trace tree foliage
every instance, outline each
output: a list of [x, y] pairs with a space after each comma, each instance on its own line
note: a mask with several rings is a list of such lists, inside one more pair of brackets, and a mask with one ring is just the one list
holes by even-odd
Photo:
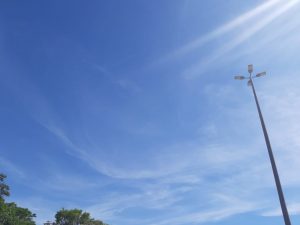
[[10, 194], [9, 190], [9, 186], [6, 184], [5, 184], [4, 180], [6, 177], [7, 176], [1, 173], [0, 174], [0, 202], [1, 200], [4, 201], [4, 197], [8, 197]]
[[29, 209], [19, 207], [14, 203], [6, 203], [2, 202], [0, 206], [0, 224], [3, 225], [35, 225], [35, 223], [32, 219], [36, 216], [28, 210]]
[[18, 207], [16, 203], [6, 203], [5, 201], [5, 197], [9, 196], [9, 187], [4, 181], [6, 177], [4, 174], [0, 174], [0, 225], [35, 225], [35, 223], [32, 219], [36, 216], [31, 211], [26, 208], [24, 208]]
[[90, 217], [90, 214], [79, 209], [75, 209], [67, 210], [63, 208], [57, 212], [55, 216], [56, 222], [57, 225], [108, 225], [99, 220], [96, 220]]
[[[0, 225], [35, 225], [35, 222], [33, 220], [36, 215], [32, 213], [29, 209], [19, 207], [15, 202], [9, 203], [5, 202], [5, 198], [10, 195], [9, 186], [5, 183], [6, 175], [0, 173]], [[63, 208], [56, 213], [55, 217], [56, 221], [56, 225], [107, 225], [100, 220], [96, 220], [91, 218], [90, 214], [79, 209], [75, 209], [67, 210]]]

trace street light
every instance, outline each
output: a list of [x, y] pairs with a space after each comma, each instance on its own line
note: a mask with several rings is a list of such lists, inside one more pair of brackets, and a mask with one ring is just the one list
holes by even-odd
[[242, 80], [246, 78], [243, 76], [235, 76], [234, 78], [237, 80]]
[[267, 75], [266, 74], [266, 72], [262, 72], [257, 74], [253, 77], [252, 75], [253, 69], [253, 65], [248, 65], [248, 67], [249, 77], [240, 76], [235, 76], [234, 79], [239, 80], [249, 79], [248, 80], [248, 85], [252, 87], [252, 89], [260, 120], [265, 140], [268, 151], [269, 156], [275, 181], [279, 198], [280, 203], [285, 225], [291, 225], [291, 224], [288, 211], [286, 205], [278, 173], [275, 161], [270, 142], [267, 131], [262, 114], [254, 86], [253, 79], [256, 78]]

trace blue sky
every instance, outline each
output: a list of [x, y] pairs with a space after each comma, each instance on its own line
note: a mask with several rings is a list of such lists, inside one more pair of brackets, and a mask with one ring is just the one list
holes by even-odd
[[0, 171], [7, 173], [12, 195], [8, 201], [15, 201], [37, 213], [38, 225], [47, 220], [53, 220], [55, 212], [61, 208], [81, 208], [90, 212], [93, 217], [104, 220], [111, 225], [146, 225], [249, 224], [266, 225], [283, 224], [271, 169], [251, 90], [242, 82], [234, 81], [232, 76], [246, 73], [248, 64], [253, 63], [256, 72], [267, 71], [267, 76], [255, 82], [276, 159], [292, 221], [296, 224], [300, 222], [300, 179], [296, 171], [300, 170], [300, 130], [299, 123], [300, 113], [299, 98], [300, 0], [243, 1], [233, 0], [224, 1], [218, 0], [203, 1], [195, 0], [61, 1], [1, 1], [0, 9]]

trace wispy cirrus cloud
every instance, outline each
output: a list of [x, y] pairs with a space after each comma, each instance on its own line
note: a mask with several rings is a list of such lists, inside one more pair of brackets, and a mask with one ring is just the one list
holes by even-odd
[[5, 158], [1, 157], [0, 158], [0, 162], [1, 172], [6, 172], [6, 171], [15, 175], [20, 178], [25, 178], [25, 175], [23, 170], [9, 160]]
[[[261, 7], [266, 10], [270, 10], [270, 13], [267, 13], [258, 17], [252, 17], [246, 16], [247, 19], [253, 18], [253, 21], [246, 22], [249, 20], [237, 20], [241, 22], [236, 24], [241, 25], [245, 22], [244, 27], [239, 28], [237, 33], [236, 31], [231, 40], [227, 41], [226, 43], [222, 45], [206, 57], [188, 68], [183, 72], [183, 76], [189, 79], [194, 78], [205, 71], [212, 66], [214, 62], [227, 53], [231, 51], [243, 43], [270, 24], [276, 19], [283, 15], [290, 10], [299, 3], [299, 0], [290, 0], [283, 3], [279, 5], [274, 9], [270, 9], [268, 4], [267, 7]], [[255, 14], [256, 10], [255, 10], [249, 15]], [[258, 10], [258, 12], [263, 12], [262, 10]], [[270, 1], [269, 4], [275, 2]], [[227, 27], [232, 27], [231, 25]], [[231, 30], [227, 28], [226, 30]]]
[[[243, 14], [224, 24], [212, 31], [192, 41], [172, 52], [158, 60], [158, 63], [164, 63], [170, 60], [175, 60], [193, 51], [197, 50], [209, 42], [221, 37], [222, 36], [227, 34], [243, 25], [247, 24], [250, 20], [255, 20], [263, 14], [271, 10], [276, 7], [281, 6], [282, 1], [278, 0], [269, 0]], [[273, 12], [272, 17], [274, 19], [276, 15]], [[186, 5], [190, 3], [187, 0]], [[264, 17], [264, 15], [261, 16]], [[293, 4], [295, 3], [290, 3]]]
[[251, 203], [241, 202], [236, 202], [233, 207], [232, 204], [231, 204], [219, 209], [210, 210], [205, 212], [205, 211], [187, 214], [183, 216], [175, 216], [174, 218], [152, 223], [149, 224], [152, 225], [158, 225], [175, 224], [179, 225], [180, 224], [201, 224], [207, 222], [215, 222], [229, 217], [233, 215], [244, 213], [251, 211], [258, 208], [254, 205], [249, 204]]
[[[177, 142], [172, 146], [168, 146], [164, 149], [156, 148], [153, 152], [157, 153], [147, 157], [151, 164], [142, 163], [131, 166], [135, 159], [128, 160], [126, 165], [117, 163], [119, 159], [103, 154], [103, 148], [94, 144], [90, 146], [83, 136], [70, 137], [65, 130], [56, 124], [44, 126], [65, 145], [67, 153], [83, 161], [96, 171], [109, 177], [116, 182], [123, 181], [125, 186], [135, 190], [135, 194], [119, 191], [109, 194], [107, 198], [95, 197], [95, 201], [84, 207], [94, 215], [109, 221], [121, 221], [125, 212], [136, 209], [148, 211], [146, 210], [173, 211], [176, 224], [183, 224], [187, 221], [201, 223], [220, 220], [241, 213], [251, 213], [260, 214], [272, 209], [277, 196], [269, 196], [268, 191], [275, 188], [267, 157], [261, 135], [259, 130], [252, 135], [250, 140], [244, 139], [233, 146], [216, 139], [211, 143], [206, 145], [196, 142]], [[297, 141], [299, 131], [297, 127], [298, 113], [298, 99], [299, 95], [297, 87], [288, 82], [289, 88], [286, 92], [276, 93], [277, 85], [283, 81], [278, 80], [273, 84], [257, 90], [262, 99], [262, 105], [266, 112], [276, 112], [274, 113], [266, 113], [266, 117], [275, 121], [282, 121], [282, 117], [290, 117], [289, 121], [283, 124], [273, 122], [269, 128], [277, 131], [271, 135], [283, 135], [279, 131], [287, 129], [286, 133], [294, 133], [290, 136], [285, 135], [280, 138], [275, 138], [274, 147], [281, 146], [285, 153], [285, 157], [278, 157], [280, 174], [284, 174], [283, 184], [288, 188], [299, 184], [299, 178], [290, 173], [290, 166], [295, 166], [294, 171], [299, 170], [297, 152], [286, 151], [287, 145], [283, 145], [282, 141], [291, 142]], [[238, 137], [242, 137], [244, 135], [236, 133], [235, 126], [240, 130], [242, 125], [258, 124], [257, 118], [248, 119], [246, 124], [245, 117], [255, 115], [255, 109], [253, 104], [253, 114], [249, 114], [250, 105], [243, 104], [233, 109], [223, 103], [222, 114], [222, 123], [214, 121], [215, 130], [214, 137], [218, 138], [218, 133], [226, 126], [226, 131]], [[230, 97], [235, 92], [227, 87], [223, 89], [216, 87], [208, 88], [204, 92], [217, 104]], [[142, 221], [146, 224], [168, 224], [173, 221], [164, 216], [150, 220], [138, 218], [130, 220], [132, 224], [138, 224]], [[205, 209], [200, 206], [195, 208], [189, 208], [191, 201], [199, 202], [201, 198], [207, 204]], [[188, 204], [184, 201], [189, 195], [193, 195]], [[290, 164], [285, 164], [286, 156], [290, 158]], [[61, 187], [55, 190], [62, 191], [64, 187], [64, 181]], [[249, 126], [249, 133], [253, 133], [253, 127]], [[57, 181], [63, 181], [64, 177], [60, 177]], [[76, 182], [70, 181], [70, 184], [76, 185]], [[290, 129], [287, 124], [294, 124]], [[278, 149], [274, 150], [278, 155]]]
[[[278, 207], [278, 208], [263, 212], [262, 211], [262, 216], [271, 217], [275, 217], [282, 216], [282, 212], [281, 208]], [[292, 203], [288, 205], [288, 210], [290, 215], [299, 215], [300, 213], [300, 203]]]
[[[133, 168], [131, 164], [136, 159], [129, 159], [126, 164], [117, 164], [119, 158], [113, 158], [102, 153], [104, 150], [91, 145], [89, 146], [82, 147], [74, 143], [61, 128], [53, 127], [46, 127], [67, 146], [67, 153], [84, 161], [93, 168], [99, 172], [114, 178], [131, 179], [158, 178], [172, 175], [190, 168], [198, 167], [203, 168], [208, 167], [212, 170], [216, 170], [222, 166], [230, 164], [246, 157], [249, 153], [238, 154], [239, 149], [233, 146], [209, 145], [207, 146], [196, 143], [177, 143], [173, 145], [150, 151], [151, 152], [159, 152], [160, 154], [149, 155], [152, 164], [137, 164]], [[85, 139], [78, 142], [84, 143]], [[187, 150], [190, 154], [185, 154]], [[105, 149], [105, 151], [109, 151], [109, 149]], [[118, 149], [118, 151], [122, 151], [122, 149]], [[197, 163], [201, 161], [200, 165]]]
[[[154, 145], [149, 149], [137, 147], [133, 144], [126, 146], [102, 147], [101, 141], [95, 140], [101, 135], [87, 138], [83, 135], [76, 135], [67, 131], [74, 130], [81, 130], [81, 125], [77, 120], [74, 127], [62, 126], [51, 111], [45, 98], [40, 98], [38, 93], [30, 92], [33, 99], [40, 103], [32, 103], [33, 107], [29, 107], [34, 118], [56, 137], [64, 146], [63, 150], [68, 154], [90, 166], [93, 170], [108, 177], [119, 186], [124, 186], [124, 190], [113, 188], [108, 193], [95, 195], [87, 204], [78, 206], [91, 212], [95, 216], [111, 221], [124, 221], [126, 212], [137, 209], [149, 212], [155, 210], [159, 212], [153, 219], [131, 218], [129, 224], [141, 224], [152, 225], [202, 223], [221, 220], [228, 217], [242, 213], [252, 213], [272, 216], [277, 214], [272, 212], [277, 195], [270, 196], [270, 190], [274, 190], [274, 184], [261, 133], [254, 124], [258, 124], [256, 116], [254, 107], [236, 100], [232, 95], [239, 95], [231, 87], [221, 84], [212, 86], [208, 84], [205, 89], [204, 97], [211, 100], [214, 104], [210, 112], [219, 110], [220, 119], [206, 120], [207, 124], [198, 124], [203, 140], [210, 136], [210, 141], [173, 140], [174, 142], [161, 145]], [[288, 190], [292, 187], [299, 187], [299, 178], [290, 170], [299, 171], [299, 161], [298, 152], [300, 132], [298, 128], [299, 108], [297, 104], [299, 93], [296, 84], [300, 81], [293, 76], [294, 86], [288, 82], [289, 91], [277, 92], [278, 88], [264, 86], [262, 105], [267, 112], [265, 117], [274, 122], [270, 123], [270, 129], [275, 151], [278, 156], [278, 161], [280, 172], [283, 176], [283, 184]], [[175, 59], [201, 47], [206, 43], [232, 31], [246, 23], [255, 21], [242, 34], [238, 34], [232, 41], [223, 45], [204, 60], [205, 64], [209, 65], [225, 53], [230, 51], [258, 32], [298, 3], [294, 0], [285, 2], [281, 1], [269, 1], [243, 15], [203, 37], [185, 46], [166, 58]], [[42, 188], [61, 193], [70, 192], [75, 189], [79, 191], [96, 189], [102, 185], [87, 179], [83, 179], [75, 174], [64, 173], [54, 169], [53, 172]], [[186, 77], [193, 77], [203, 70], [203, 61], [197, 64], [186, 70]], [[115, 81], [121, 88], [140, 91], [134, 84], [125, 79]], [[50, 214], [47, 202], [40, 202], [38, 210]], [[144, 134], [154, 127], [149, 126], [135, 132]], [[66, 206], [72, 206], [64, 199], [58, 204]], [[107, 70], [101, 67], [97, 71], [107, 75]], [[95, 96], [95, 102], [88, 102], [92, 105], [100, 104]], [[133, 136], [132, 143], [138, 140], [139, 136]], [[261, 15], [272, 9], [272, 13], [265, 15]], [[261, 16], [261, 20], [256, 23], [256, 17]], [[240, 127], [245, 127], [247, 131], [242, 132]], [[24, 101], [28, 101], [29, 97], [23, 97]], [[57, 210], [54, 205], [51, 210]], [[285, 123], [278, 123], [284, 119]], [[287, 131], [282, 135], [282, 130]], [[233, 100], [236, 104], [232, 105]]]

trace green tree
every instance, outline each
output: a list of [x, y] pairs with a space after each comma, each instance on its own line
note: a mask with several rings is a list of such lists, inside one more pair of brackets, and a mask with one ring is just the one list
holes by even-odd
[[0, 206], [0, 224], [3, 225], [35, 225], [35, 223], [33, 220], [33, 219], [35, 216], [35, 214], [31, 213], [27, 208], [23, 208], [19, 207], [14, 203], [6, 203], [2, 202]]
[[4, 201], [4, 197], [8, 197], [10, 194], [9, 190], [9, 186], [6, 184], [5, 184], [4, 180], [6, 177], [7, 176], [1, 173], [0, 174], [0, 202], [1, 200]]
[[92, 220], [91, 223], [91, 225], [108, 225], [99, 220]]
[[67, 210], [63, 208], [57, 212], [55, 216], [56, 222], [57, 225], [108, 225], [99, 220], [96, 220], [90, 217], [90, 214], [79, 209], [75, 209]]
[[24, 208], [18, 207], [16, 203], [6, 203], [5, 201], [5, 197], [9, 196], [9, 186], [5, 184], [4, 179], [7, 177], [3, 174], [0, 174], [0, 221], [0, 225], [35, 225], [35, 223], [32, 219], [36, 216], [31, 211], [26, 208]]

